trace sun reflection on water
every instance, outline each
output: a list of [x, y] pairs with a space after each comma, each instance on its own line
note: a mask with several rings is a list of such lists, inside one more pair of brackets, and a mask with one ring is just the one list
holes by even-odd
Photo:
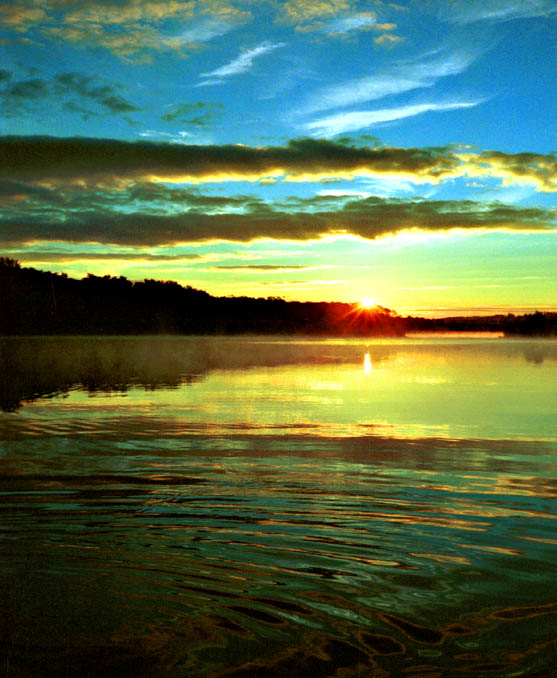
[[364, 371], [364, 374], [370, 374], [372, 369], [371, 358], [370, 359], [370, 354], [369, 352], [364, 355], [364, 363], [363, 367]]

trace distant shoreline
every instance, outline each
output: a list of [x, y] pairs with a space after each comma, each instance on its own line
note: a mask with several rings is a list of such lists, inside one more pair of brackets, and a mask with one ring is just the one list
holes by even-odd
[[123, 277], [89, 275], [81, 280], [70, 278], [66, 275], [22, 267], [16, 260], [0, 256], [0, 335], [10, 336], [51, 335], [105, 336], [124, 335], [246, 335], [253, 334], [291, 336], [378, 337], [401, 337], [418, 334], [497, 333], [501, 336], [557, 336], [557, 312], [539, 312], [517, 315], [511, 313], [486, 316], [459, 316], [442, 318], [404, 317], [392, 310], [379, 305], [371, 308], [340, 302], [309, 302], [287, 301], [281, 298], [215, 297], [204, 291], [170, 281], [149, 280], [134, 283]]

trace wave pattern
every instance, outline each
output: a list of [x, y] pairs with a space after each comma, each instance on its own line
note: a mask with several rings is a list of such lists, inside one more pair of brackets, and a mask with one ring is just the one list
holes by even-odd
[[546, 676], [554, 669], [557, 603], [554, 570], [557, 551], [555, 466], [557, 445], [544, 428], [536, 439], [396, 435], [402, 430], [353, 421], [345, 428], [332, 417], [257, 422], [247, 416], [253, 387], [260, 389], [262, 372], [243, 370], [246, 399], [228, 393], [236, 419], [221, 407], [206, 415], [208, 403], [190, 394], [188, 411], [175, 412], [174, 390], [162, 390], [164, 403], [143, 389], [131, 390], [123, 409], [107, 395], [91, 398], [82, 389], [5, 414], [0, 422], [0, 666], [5, 676], [191, 676], [201, 678], [391, 676]]

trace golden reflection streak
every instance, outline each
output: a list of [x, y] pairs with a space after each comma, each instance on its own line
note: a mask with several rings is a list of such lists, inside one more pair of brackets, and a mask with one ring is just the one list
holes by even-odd
[[516, 538], [520, 538], [520, 539], [532, 541], [540, 543], [555, 545], [557, 545], [557, 539], [543, 538], [539, 537], [535, 537], [520, 535], [516, 535]]
[[[466, 494], [472, 491], [478, 494], [486, 494], [491, 495], [494, 491], [498, 491], [506, 496], [517, 496], [554, 497], [555, 491], [551, 485], [545, 485], [541, 484], [532, 489], [517, 487], [518, 482], [510, 479], [498, 479], [494, 482], [489, 478], [477, 477], [485, 482], [471, 483], [461, 487], [445, 484], [416, 483], [414, 487], [421, 488], [427, 488], [433, 490], [458, 494]], [[551, 514], [546, 514], [551, 518], [556, 518]], [[529, 516], [533, 511], [528, 511]], [[465, 478], [468, 476], [460, 476], [459, 477]]]
[[453, 556], [443, 554], [423, 553], [408, 552], [408, 555], [418, 558], [424, 558], [431, 559], [437, 562], [444, 563], [455, 563], [459, 564], [470, 565], [471, 561], [467, 558], [463, 557]]
[[370, 359], [370, 354], [369, 352], [364, 355], [364, 363], [363, 367], [364, 371], [364, 374], [370, 374], [372, 369], [371, 358]]
[[[508, 509], [504, 507], [490, 507], [482, 505], [476, 507], [465, 504], [459, 504], [454, 507], [444, 506], [436, 507], [436, 512], [444, 514], [467, 516], [474, 516], [487, 518], [502, 517], [515, 517], [520, 516], [550, 520], [557, 519], [557, 515], [541, 513], [535, 510], [519, 509], [512, 508]], [[420, 487], [428, 487], [425, 485], [420, 485]]]
[[497, 553], [505, 555], [518, 556], [523, 556], [525, 551], [498, 546], [492, 546], [476, 544], [466, 544], [462, 543], [457, 545], [461, 548], [464, 548], [491, 553]]

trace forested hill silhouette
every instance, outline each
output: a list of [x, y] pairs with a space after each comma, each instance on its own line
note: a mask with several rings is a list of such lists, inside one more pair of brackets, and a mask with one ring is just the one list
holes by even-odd
[[58, 274], [23, 267], [14, 259], [0, 256], [0, 335], [106, 334], [243, 334], [247, 333], [367, 336], [401, 336], [410, 331], [468, 331], [491, 330], [520, 335], [557, 335], [557, 313], [537, 313], [518, 316], [512, 314], [491, 316], [432, 319], [400, 316], [392, 310], [379, 306], [369, 310], [358, 309], [357, 305], [337, 302], [287, 302], [281, 298], [215, 297], [204, 291], [170, 281], [146, 280], [135, 283], [123, 277], [89, 275], [81, 280]]
[[265, 333], [375, 335], [404, 335], [405, 327], [403, 320], [392, 311], [382, 307], [363, 313], [355, 312], [354, 305], [342, 303], [287, 302], [279, 298], [217, 297], [188, 286], [184, 287], [175, 282], [147, 279], [141, 282], [133, 282], [123, 277], [89, 275], [80, 280], [70, 278], [65, 274], [58, 274], [22, 267], [16, 260], [0, 257], [0, 335], [49, 334], [226, 334]]

